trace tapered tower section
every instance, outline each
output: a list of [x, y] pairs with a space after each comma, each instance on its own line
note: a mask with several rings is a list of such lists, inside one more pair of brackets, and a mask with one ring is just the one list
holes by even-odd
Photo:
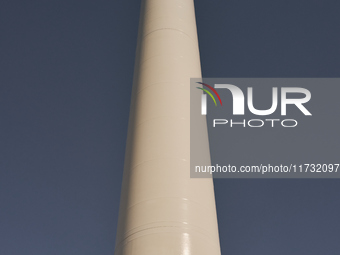
[[[219, 255], [220, 251], [213, 186], [212, 179], [190, 178], [190, 78], [201, 78], [201, 73], [198, 44], [193, 0], [143, 0], [142, 4], [131, 106], [119, 218], [115, 255]], [[202, 146], [208, 151], [208, 143], [204, 142]], [[206, 163], [211, 164], [208, 157]]]

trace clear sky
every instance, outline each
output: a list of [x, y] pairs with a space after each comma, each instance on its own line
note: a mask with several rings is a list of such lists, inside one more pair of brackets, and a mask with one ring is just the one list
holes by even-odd
[[[0, 247], [0, 255], [75, 255], [113, 255], [121, 183], [140, 4], [140, 0], [48, 0], [0, 0]], [[203, 76], [208, 77], [340, 77], [339, 0], [256, 0], [195, 0]], [[214, 181], [222, 251], [223, 255], [301, 255], [340, 254], [340, 220], [340, 180], [222, 180]]]

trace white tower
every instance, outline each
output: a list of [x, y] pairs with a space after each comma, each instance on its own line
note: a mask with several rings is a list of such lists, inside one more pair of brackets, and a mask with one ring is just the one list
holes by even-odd
[[[190, 78], [201, 78], [201, 73], [195, 16], [193, 0], [142, 0], [141, 14], [130, 115], [126, 153], [115, 255], [219, 255], [220, 251], [214, 195], [212, 179], [190, 178]], [[205, 142], [204, 146], [208, 147], [209, 143]]]

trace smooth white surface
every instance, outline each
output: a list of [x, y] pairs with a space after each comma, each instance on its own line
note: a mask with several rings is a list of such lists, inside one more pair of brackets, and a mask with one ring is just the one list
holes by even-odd
[[[132, 98], [129, 125], [118, 229], [115, 255], [208, 255], [219, 255], [220, 251], [217, 224], [214, 194], [212, 179], [190, 179], [190, 78], [200, 78], [201, 74], [193, 0], [145, 0], [142, 5]], [[203, 139], [206, 152], [206, 163], [210, 164], [208, 144], [207, 139]], [[203, 136], [207, 136], [206, 127], [204, 132]]]

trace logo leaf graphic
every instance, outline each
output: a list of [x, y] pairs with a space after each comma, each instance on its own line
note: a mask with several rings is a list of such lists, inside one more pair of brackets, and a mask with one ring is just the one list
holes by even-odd
[[216, 90], [211, 86], [205, 83], [197, 82], [198, 84], [202, 84], [202, 85], [207, 87], [215, 93], [215, 94], [218, 98], [221, 105], [222, 107], [222, 102], [220, 97]]
[[211, 93], [207, 90], [199, 87], [196, 88], [200, 89], [204, 91], [209, 95], [210, 95], [210, 96], [213, 100], [215, 104], [216, 107], [217, 105], [216, 100], [215, 99]]

